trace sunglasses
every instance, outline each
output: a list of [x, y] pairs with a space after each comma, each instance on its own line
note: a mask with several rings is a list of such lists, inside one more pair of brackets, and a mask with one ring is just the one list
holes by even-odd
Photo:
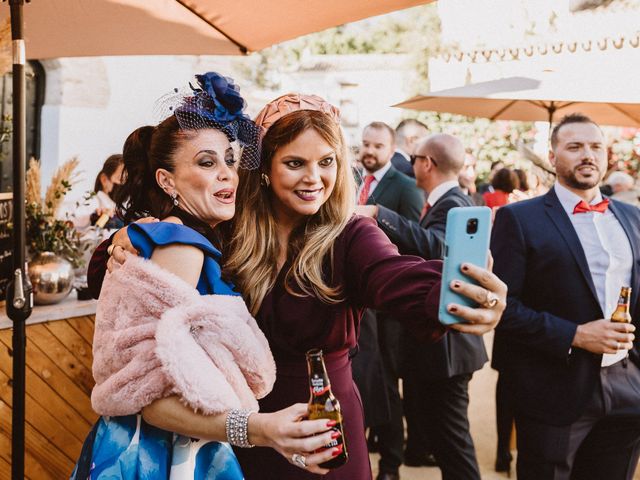
[[410, 164], [413, 166], [418, 159], [422, 159], [427, 160], [425, 159], [430, 159], [433, 164], [437, 167], [437, 163], [432, 157], [424, 155], [414, 155], [416, 154], [408, 156], [410, 157]]

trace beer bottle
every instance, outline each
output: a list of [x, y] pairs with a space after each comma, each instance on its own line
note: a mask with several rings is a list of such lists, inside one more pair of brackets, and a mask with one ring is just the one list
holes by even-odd
[[323, 357], [322, 350], [318, 349], [308, 350], [306, 354], [310, 386], [310, 398], [308, 408], [308, 418], [311, 420], [321, 419], [334, 420], [337, 424], [331, 429], [335, 432], [339, 432], [340, 436], [324, 446], [321, 450], [332, 448], [342, 448], [342, 451], [335, 457], [319, 465], [321, 468], [331, 469], [339, 467], [345, 464], [348, 459], [347, 449], [344, 436], [343, 423], [343, 419], [339, 402], [335, 397], [332, 392]]
[[621, 289], [619, 298], [617, 304], [617, 306], [611, 317], [611, 322], [626, 323], [631, 323], [632, 319], [629, 311], [630, 307], [631, 292], [631, 288], [623, 286]]
[[110, 217], [107, 213], [103, 213], [95, 222], [95, 226], [103, 229], [110, 219]]

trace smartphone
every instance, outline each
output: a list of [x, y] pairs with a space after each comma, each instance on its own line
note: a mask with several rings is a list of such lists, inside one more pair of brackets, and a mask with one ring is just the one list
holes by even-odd
[[462, 263], [468, 263], [487, 268], [491, 225], [491, 209], [487, 207], [454, 207], [448, 213], [446, 223], [443, 272], [439, 308], [439, 319], [441, 323], [447, 325], [464, 322], [461, 318], [448, 312], [446, 306], [452, 303], [473, 307], [478, 306], [475, 302], [451, 289], [450, 284], [454, 279], [477, 284], [475, 280], [463, 274], [460, 268]]

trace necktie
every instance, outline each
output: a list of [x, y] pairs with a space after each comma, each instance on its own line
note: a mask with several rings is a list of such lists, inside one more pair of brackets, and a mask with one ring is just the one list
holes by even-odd
[[420, 221], [422, 221], [431, 207], [431, 206], [427, 201], [423, 206], [420, 217]]
[[367, 175], [364, 180], [363, 188], [360, 192], [358, 200], [358, 205], [366, 205], [369, 195], [371, 183], [376, 179], [373, 175]]
[[600, 202], [596, 204], [592, 205], [588, 204], [586, 201], [582, 200], [574, 207], [573, 214], [584, 213], [594, 211], [592, 212], [603, 213], [607, 210], [609, 203], [609, 199], [605, 199]]

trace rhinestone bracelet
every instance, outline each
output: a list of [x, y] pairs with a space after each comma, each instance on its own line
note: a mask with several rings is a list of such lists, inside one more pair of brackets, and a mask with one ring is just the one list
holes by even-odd
[[227, 414], [225, 425], [227, 440], [231, 445], [243, 448], [250, 448], [255, 447], [248, 441], [248, 422], [249, 416], [255, 412], [250, 410], [232, 409]]

